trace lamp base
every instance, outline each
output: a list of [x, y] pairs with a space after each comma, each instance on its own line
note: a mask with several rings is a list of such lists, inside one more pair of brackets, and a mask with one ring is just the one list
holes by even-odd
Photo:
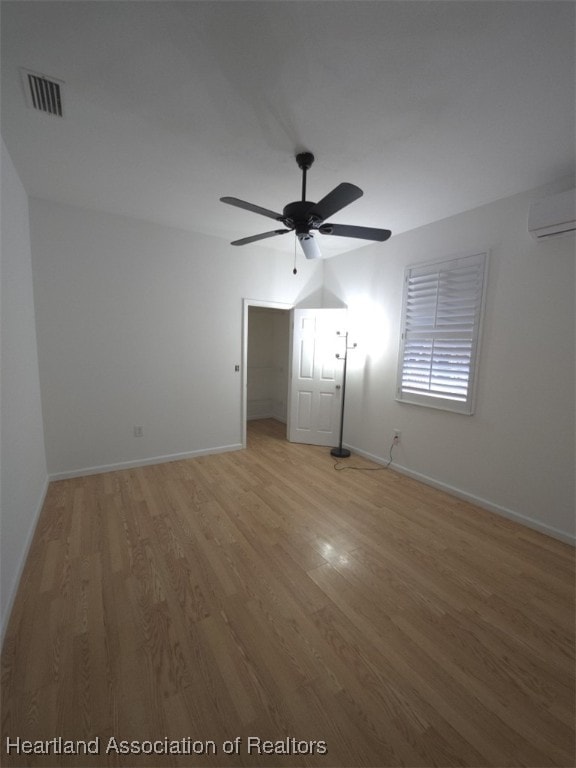
[[340, 458], [345, 458], [350, 457], [351, 453], [348, 449], [340, 447], [335, 447], [329, 452], [332, 456]]

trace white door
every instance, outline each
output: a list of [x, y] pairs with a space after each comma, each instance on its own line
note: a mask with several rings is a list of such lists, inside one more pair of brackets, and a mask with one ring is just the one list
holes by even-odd
[[288, 417], [288, 441], [335, 447], [339, 441], [342, 388], [343, 360], [336, 357], [337, 353], [344, 354], [346, 309], [293, 309], [292, 351]]

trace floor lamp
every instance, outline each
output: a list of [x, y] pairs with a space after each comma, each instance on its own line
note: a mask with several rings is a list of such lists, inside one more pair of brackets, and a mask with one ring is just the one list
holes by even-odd
[[[337, 352], [336, 357], [338, 359], [343, 359], [344, 363], [343, 371], [342, 394], [341, 408], [340, 427], [339, 445], [331, 450], [331, 455], [338, 458], [348, 458], [351, 454], [350, 450], [342, 447], [343, 437], [344, 416], [346, 387], [347, 367], [347, 362], [348, 350], [356, 348], [357, 344], [348, 345], [348, 331], [344, 335], [345, 343], [343, 356]], [[338, 335], [341, 335], [340, 331], [336, 331]]]

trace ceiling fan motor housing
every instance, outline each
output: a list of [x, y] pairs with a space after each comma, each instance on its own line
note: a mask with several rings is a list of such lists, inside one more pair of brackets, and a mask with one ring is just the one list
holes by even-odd
[[297, 234], [301, 234], [308, 233], [311, 227], [315, 227], [323, 221], [314, 211], [315, 203], [308, 201], [296, 201], [288, 204], [284, 207], [282, 220], [286, 226], [294, 229]]

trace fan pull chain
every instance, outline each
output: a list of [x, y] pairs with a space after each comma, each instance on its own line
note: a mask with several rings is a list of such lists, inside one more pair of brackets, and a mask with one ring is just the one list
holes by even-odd
[[297, 255], [297, 244], [296, 246], [297, 237], [295, 233], [294, 236], [294, 263], [293, 274], [296, 275], [297, 273], [296, 263]]

